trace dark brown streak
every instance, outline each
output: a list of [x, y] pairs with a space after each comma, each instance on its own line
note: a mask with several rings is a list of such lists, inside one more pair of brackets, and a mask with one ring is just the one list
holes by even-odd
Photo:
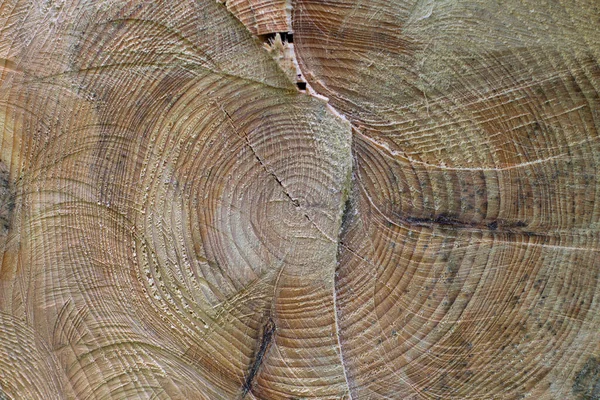
[[249, 370], [248, 375], [243, 387], [242, 399], [252, 390], [253, 382], [259, 370], [263, 360], [266, 353], [269, 348], [274, 336], [276, 330], [276, 326], [272, 318], [269, 318], [263, 329], [263, 333], [259, 348], [256, 354], [255, 359], [251, 366]]
[[410, 226], [422, 226], [433, 227], [433, 226], [454, 228], [459, 229], [474, 229], [481, 230], [496, 231], [499, 233], [522, 234], [526, 236], [545, 236], [542, 234], [533, 232], [522, 229], [528, 225], [522, 221], [512, 222], [500, 220], [495, 220], [485, 223], [480, 223], [463, 221], [457, 218], [445, 214], [441, 214], [436, 216], [428, 218], [405, 217], [401, 218], [401, 222]]

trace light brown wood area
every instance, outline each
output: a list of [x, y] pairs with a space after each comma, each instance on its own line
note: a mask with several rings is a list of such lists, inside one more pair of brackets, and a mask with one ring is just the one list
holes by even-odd
[[596, 0], [202, 0], [154, 1], [0, 0], [0, 339], [0, 399], [341, 399], [352, 400], [385, 399], [600, 399], [600, 3]]

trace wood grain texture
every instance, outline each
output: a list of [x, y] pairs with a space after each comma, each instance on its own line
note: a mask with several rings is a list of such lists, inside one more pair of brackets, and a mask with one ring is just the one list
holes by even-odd
[[294, 15], [297, 55], [308, 82], [353, 122], [355, 169], [351, 217], [343, 234], [337, 285], [342, 349], [354, 398], [541, 398], [555, 399], [578, 398], [572, 389], [575, 377], [592, 354], [598, 354], [599, 232], [598, 189], [600, 82], [597, 2], [540, 2], [427, 1], [363, 2], [298, 0]]
[[[421, 0], [169, 1], [62, 1], [0, 0], [0, 282], [0, 399], [561, 399], [600, 399], [600, 180], [600, 8], [595, 0], [560, 1]], [[293, 32], [293, 46], [272, 35], [277, 32]], [[308, 85], [306, 92], [297, 88], [298, 72]]]
[[253, 33], [257, 35], [266, 35], [275, 32], [286, 32], [291, 31], [291, 22], [292, 0], [227, 0], [223, 2], [227, 5], [228, 10]]

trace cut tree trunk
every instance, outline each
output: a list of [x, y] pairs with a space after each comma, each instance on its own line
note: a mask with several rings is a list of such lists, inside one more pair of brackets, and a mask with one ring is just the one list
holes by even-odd
[[600, 3], [596, 0], [366, 0], [204, 0], [152, 1], [0, 0], [0, 247], [0, 399], [522, 399], [600, 399]]

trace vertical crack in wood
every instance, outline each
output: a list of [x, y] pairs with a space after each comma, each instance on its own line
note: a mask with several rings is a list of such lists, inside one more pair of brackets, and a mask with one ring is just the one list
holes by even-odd
[[274, 338], [276, 330], [276, 326], [272, 318], [270, 316], [263, 328], [263, 333], [260, 341], [260, 345], [256, 354], [253, 362], [250, 367], [246, 380], [243, 385], [242, 400], [250, 392], [252, 391], [254, 381], [264, 360], [264, 358]]
[[15, 191], [10, 179], [10, 173], [8, 168], [4, 162], [0, 161], [0, 245], [4, 246], [8, 234], [11, 227], [12, 217], [15, 206]]
[[[344, 195], [341, 204], [341, 214], [340, 223], [337, 241], [336, 266], [334, 273], [333, 292], [333, 309], [335, 321], [335, 334], [338, 347], [340, 362], [347, 389], [348, 400], [353, 400], [352, 392], [344, 357], [342, 342], [340, 335], [339, 311], [337, 299], [337, 273], [340, 262], [340, 254], [342, 249], [346, 247], [343, 242], [343, 236], [348, 229], [352, 222], [354, 207], [352, 201], [353, 180], [355, 164], [352, 160], [350, 171], [347, 177], [344, 187]], [[349, 150], [352, 152], [352, 145]], [[350, 140], [353, 140], [351, 135]]]

